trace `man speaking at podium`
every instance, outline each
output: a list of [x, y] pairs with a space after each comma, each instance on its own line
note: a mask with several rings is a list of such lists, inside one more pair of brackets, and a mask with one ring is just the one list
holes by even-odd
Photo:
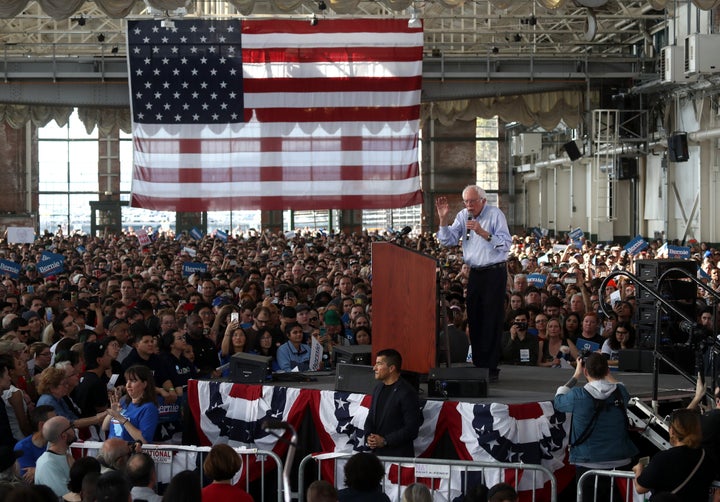
[[481, 187], [470, 185], [463, 190], [462, 197], [465, 208], [457, 214], [453, 223], [449, 225], [449, 205], [446, 197], [437, 197], [436, 204], [439, 220], [438, 241], [445, 246], [456, 246], [462, 238], [463, 260], [471, 267], [467, 289], [467, 313], [474, 366], [481, 368], [488, 368], [491, 382], [497, 381], [499, 373], [498, 364], [500, 358], [507, 274], [506, 262], [512, 240], [505, 216], [499, 208], [487, 205], [486, 193]]

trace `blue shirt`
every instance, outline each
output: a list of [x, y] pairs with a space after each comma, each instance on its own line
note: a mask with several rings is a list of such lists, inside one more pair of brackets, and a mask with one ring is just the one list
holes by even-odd
[[[156, 428], [159, 420], [159, 412], [157, 406], [150, 402], [138, 405], [131, 402], [122, 410], [121, 414], [124, 418], [121, 420], [129, 419], [131, 424], [140, 430], [145, 443], [151, 443], [154, 437]], [[115, 419], [111, 419], [108, 438], [117, 437], [130, 442], [135, 440], [123, 425]]]
[[20, 468], [20, 474], [21, 476], [25, 474], [25, 469], [29, 467], [34, 468], [38, 459], [46, 450], [46, 446], [38, 447], [32, 442], [32, 434], [20, 440], [15, 446], [13, 450], [22, 452], [22, 456], [17, 459], [18, 464]]
[[466, 226], [469, 214], [469, 209], [464, 209], [458, 213], [453, 223], [449, 226], [440, 226], [437, 235], [438, 241], [445, 246], [454, 246], [459, 244], [461, 237], [464, 262], [472, 267], [479, 266], [486, 266], [506, 261], [512, 241], [505, 216], [499, 208], [486, 204], [478, 217], [474, 219], [480, 223], [481, 227], [492, 235], [491, 240], [488, 241], [472, 231], [470, 239], [466, 239], [467, 230]]
[[49, 405], [53, 407], [57, 416], [61, 416], [67, 418], [70, 422], [77, 420], [79, 417], [73, 412], [71, 410], [63, 398], [58, 399], [50, 394], [44, 394], [39, 397], [36, 406]]
[[284, 371], [290, 371], [297, 366], [300, 371], [307, 371], [309, 368], [309, 362], [311, 349], [309, 345], [300, 343], [299, 349], [296, 350], [294, 345], [289, 341], [278, 348], [276, 357], [279, 370]]

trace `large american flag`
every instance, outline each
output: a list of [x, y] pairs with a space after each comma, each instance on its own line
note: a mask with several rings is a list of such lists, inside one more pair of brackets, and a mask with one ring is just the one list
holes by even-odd
[[197, 19], [175, 21], [175, 28], [163, 28], [160, 21], [128, 21], [128, 52], [134, 148], [131, 206], [159, 210], [196, 211], [247, 209], [377, 209], [403, 207], [421, 203], [418, 152], [423, 35], [422, 28], [409, 28], [406, 19], [321, 20], [315, 25], [299, 20], [219, 20]]

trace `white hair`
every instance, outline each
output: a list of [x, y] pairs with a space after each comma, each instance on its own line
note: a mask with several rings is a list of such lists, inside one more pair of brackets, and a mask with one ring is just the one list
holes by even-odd
[[479, 198], [482, 199], [486, 199], [486, 192], [480, 187], [476, 185], [468, 185], [463, 189], [463, 193], [470, 190], [475, 191]]

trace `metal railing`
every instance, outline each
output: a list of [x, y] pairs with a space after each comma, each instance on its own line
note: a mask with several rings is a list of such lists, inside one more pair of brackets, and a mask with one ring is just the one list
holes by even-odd
[[[200, 475], [201, 487], [204, 483], [202, 465], [206, 454], [210, 451], [210, 447], [195, 446], [142, 444], [142, 451], [150, 455], [155, 461], [158, 483], [169, 483], [173, 476], [182, 470], [198, 470]], [[258, 465], [261, 494], [261, 500], [275, 500], [282, 502], [283, 498], [283, 463], [279, 456], [271, 451], [255, 449], [234, 448], [243, 460], [243, 469], [240, 474], [245, 473], [244, 480], [244, 491], [249, 491], [251, 481], [255, 481], [248, 473], [256, 471], [253, 466]], [[80, 450], [82, 456], [96, 455], [103, 443], [90, 441], [72, 443], [71, 450]], [[277, 489], [277, 494], [266, 489], [266, 479], [272, 469], [275, 469], [275, 485]], [[275, 464], [271, 466], [267, 465], [270, 458]]]
[[[379, 457], [383, 464], [386, 474], [382, 486], [384, 492], [391, 495], [391, 500], [401, 501], [402, 492], [400, 482], [401, 476], [398, 471], [397, 484], [388, 480], [391, 467], [397, 466], [397, 471], [403, 468], [413, 468], [413, 483], [421, 479], [428, 482], [434, 500], [442, 500], [449, 501], [458, 496], [467, 493], [469, 473], [479, 473], [483, 482], [487, 479], [486, 470], [502, 471], [501, 480], [514, 479], [515, 488], [531, 492], [529, 500], [534, 502], [542, 500], [557, 501], [557, 481], [553, 473], [544, 466], [532, 464], [471, 461], [418, 458], [389, 457]], [[309, 455], [303, 458], [299, 466], [298, 483], [298, 502], [304, 502], [306, 485], [309, 481], [305, 471], [313, 460], [317, 463], [317, 479], [322, 479], [322, 462], [331, 462], [336, 486], [342, 486], [342, 472], [338, 465], [353, 456], [352, 454], [323, 453]], [[543, 494], [541, 499], [538, 493], [549, 482], [549, 499]]]

